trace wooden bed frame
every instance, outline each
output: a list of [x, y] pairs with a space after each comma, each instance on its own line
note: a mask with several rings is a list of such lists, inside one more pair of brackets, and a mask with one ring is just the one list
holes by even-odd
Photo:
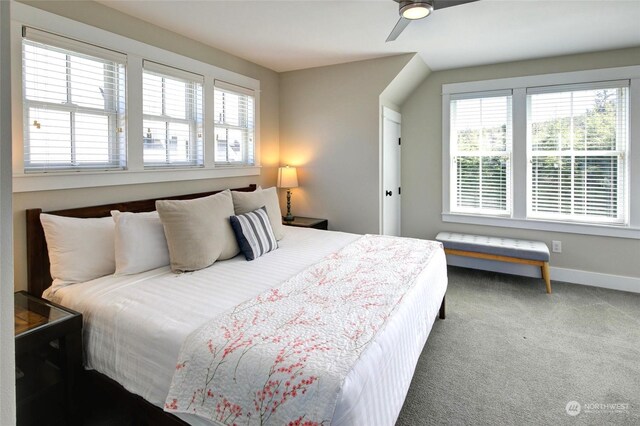
[[[99, 400], [111, 402], [110, 406], [122, 413], [129, 414], [133, 417], [135, 425], [181, 426], [189, 424], [171, 414], [166, 412], [137, 395], [129, 392], [115, 381], [96, 371], [85, 371], [84, 383], [85, 389], [82, 396], [86, 400], [84, 404], [85, 410], [90, 410], [94, 409]], [[26, 212], [28, 292], [38, 297], [51, 285], [52, 280], [47, 246], [43, 229], [40, 220], [41, 209], [28, 209]], [[207, 192], [125, 202], [45, 212], [61, 216], [83, 218], [94, 218], [110, 216], [111, 210], [117, 210], [125, 212], [144, 212], [155, 211], [155, 200], [185, 200], [198, 198], [215, 194], [222, 191]], [[232, 189], [233, 191], [250, 192], [256, 190], [256, 185], [252, 184], [246, 187]]]
[[[166, 412], [137, 395], [129, 392], [118, 383], [106, 376], [96, 371], [85, 371], [84, 384], [91, 392], [85, 391], [83, 397], [87, 400], [83, 405], [87, 411], [93, 409], [97, 400], [110, 402], [110, 407], [133, 417], [133, 425], [181, 426], [189, 424], [171, 414]], [[40, 219], [41, 209], [27, 209], [26, 215], [28, 292], [38, 297], [52, 284], [48, 251], [43, 228]], [[222, 191], [208, 192], [125, 202], [45, 212], [52, 214], [69, 217], [86, 218], [94, 218], [110, 216], [111, 210], [117, 210], [125, 212], [144, 212], [155, 211], [155, 200], [185, 200], [198, 198], [215, 194]], [[256, 185], [252, 184], [246, 187], [232, 189], [233, 191], [250, 192], [256, 190]], [[445, 319], [445, 299], [443, 298], [438, 318]]]

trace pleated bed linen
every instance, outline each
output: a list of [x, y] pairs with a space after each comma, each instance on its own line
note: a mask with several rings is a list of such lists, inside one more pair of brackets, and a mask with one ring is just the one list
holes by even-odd
[[[45, 292], [46, 298], [82, 312], [85, 319], [84, 335], [87, 367], [94, 369], [117, 381], [130, 391], [161, 407], [165, 402], [181, 346], [187, 336], [205, 322], [225, 311], [278, 285], [360, 237], [352, 234], [288, 227], [278, 249], [250, 262], [239, 256], [193, 273], [176, 275], [166, 267], [131, 276], [108, 277]], [[416, 279], [416, 284], [406, 295], [402, 303], [344, 380], [332, 420], [333, 425], [393, 424], [402, 406], [417, 361], [436, 316], [447, 285], [445, 254], [440, 250]], [[177, 414], [181, 418], [194, 425], [208, 425], [213, 424], [191, 415]]]

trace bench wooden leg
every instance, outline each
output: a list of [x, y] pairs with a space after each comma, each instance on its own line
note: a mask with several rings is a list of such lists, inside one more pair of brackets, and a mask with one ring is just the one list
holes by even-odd
[[549, 267], [549, 263], [536, 260], [524, 259], [506, 256], [491, 254], [469, 251], [450, 249], [445, 249], [445, 253], [449, 255], [462, 256], [481, 259], [499, 261], [521, 264], [536, 266], [541, 267], [542, 276], [546, 284], [546, 292], [551, 295], [551, 285]]
[[550, 278], [549, 263], [545, 261], [541, 267], [542, 277], [545, 281], [546, 285], [546, 292], [550, 295], [552, 291], [551, 288], [551, 283]]
[[443, 298], [439, 311], [439, 318], [441, 319], [445, 319], [446, 317], [445, 306], [446, 294]]

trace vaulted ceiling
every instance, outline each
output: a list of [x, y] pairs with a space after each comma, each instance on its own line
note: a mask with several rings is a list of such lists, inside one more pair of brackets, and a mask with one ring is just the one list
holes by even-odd
[[606, 0], [486, 0], [438, 10], [425, 19], [412, 22], [395, 42], [385, 43], [386, 37], [398, 19], [398, 4], [391, 0], [240, 1], [201, 1], [179, 0], [158, 1], [100, 0], [107, 6], [277, 71], [287, 71], [411, 52], [418, 52], [429, 67], [435, 70], [636, 46], [640, 46], [640, 1]]

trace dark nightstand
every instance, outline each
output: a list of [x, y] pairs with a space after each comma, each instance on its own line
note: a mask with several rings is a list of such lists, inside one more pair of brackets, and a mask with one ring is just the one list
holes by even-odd
[[80, 385], [82, 370], [82, 318], [81, 314], [31, 295], [23, 291], [14, 293], [14, 321], [16, 364], [16, 392], [18, 425], [52, 425], [81, 424], [80, 405]]
[[287, 221], [283, 219], [283, 224], [289, 226], [301, 227], [308, 228], [312, 228], [324, 230], [328, 229], [328, 219], [312, 218], [296, 216], [293, 221]]

